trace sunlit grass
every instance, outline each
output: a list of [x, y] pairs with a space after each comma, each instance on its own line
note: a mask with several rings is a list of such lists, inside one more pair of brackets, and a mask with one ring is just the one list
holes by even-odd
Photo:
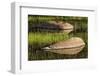
[[35, 32], [33, 33], [34, 32], [28, 34], [28, 44], [33, 46], [34, 48], [35, 49], [36, 49], [49, 45], [59, 41], [66, 40], [68, 39], [68, 34], [66, 33], [54, 33], [40, 32]]

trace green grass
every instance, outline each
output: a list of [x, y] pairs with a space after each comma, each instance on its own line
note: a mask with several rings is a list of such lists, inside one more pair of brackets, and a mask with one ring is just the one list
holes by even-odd
[[54, 33], [40, 32], [32, 32], [28, 34], [28, 44], [33, 46], [33, 49], [40, 49], [45, 46], [47, 46], [51, 44], [55, 43], [59, 41], [66, 40], [68, 39], [68, 34], [64, 33]]
[[47, 51], [41, 50], [39, 50], [35, 49], [37, 50], [30, 48], [32, 49], [29, 49], [28, 55], [28, 59], [29, 61], [36, 60], [47, 60], [60, 59], [70, 59], [83, 58], [87, 58], [88, 56], [88, 50], [87, 37], [87, 33], [85, 32], [81, 32], [79, 33], [74, 34], [76, 35], [71, 35], [71, 37], [75, 37], [73, 36], [78, 37], [79, 37], [83, 39], [84, 40], [86, 44], [84, 49], [79, 53], [74, 55], [67, 55], [54, 53]]
[[[30, 32], [30, 31], [29, 29], [28, 38], [28, 59], [29, 61], [38, 60], [46, 60], [61, 59], [72, 59], [87, 58], [88, 56], [88, 36], [87, 38], [88, 34], [87, 36], [88, 32], [87, 33], [88, 26], [87, 28], [88, 24], [88, 17], [84, 17], [68, 16], [43, 16], [39, 15], [41, 16], [35, 15], [29, 15], [28, 18], [28, 28], [30, 28], [34, 25], [33, 24], [35, 25], [36, 24], [48, 23], [50, 21], [60, 21], [67, 22], [73, 25], [74, 27], [74, 28], [73, 32], [69, 34], [63, 33], [56, 33], [40, 32]], [[50, 46], [49, 45], [60, 41], [69, 39], [71, 37], [79, 37], [83, 39], [85, 43], [86, 44], [84, 48], [80, 53], [73, 55], [67, 55], [54, 53], [47, 51], [42, 50], [44, 49], [40, 49], [46, 46]]]

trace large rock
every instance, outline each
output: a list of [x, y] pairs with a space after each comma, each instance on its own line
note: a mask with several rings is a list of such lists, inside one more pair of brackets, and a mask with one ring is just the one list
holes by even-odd
[[73, 25], [71, 25], [71, 24], [66, 22], [66, 23], [61, 21], [57, 22], [53, 21], [48, 22], [51, 24], [55, 24], [55, 26], [56, 26], [60, 29], [61, 29], [62, 32], [65, 32], [70, 33], [72, 30], [73, 32]]
[[64, 32], [68, 33], [72, 31], [73, 31], [73, 26], [72, 25], [68, 23], [64, 23], [60, 21], [61, 22], [52, 21], [47, 22], [49, 23], [37, 24], [38, 25], [33, 25], [32, 29], [34, 30], [32, 31], [41, 31], [54, 32]]
[[70, 55], [79, 53], [79, 52], [83, 50], [81, 49], [83, 49], [85, 45], [84, 41], [80, 38], [76, 37], [74, 37], [70, 39], [65, 41], [61, 41], [47, 47], [42, 48], [46, 51], [48, 51], [61, 54], [70, 54]]

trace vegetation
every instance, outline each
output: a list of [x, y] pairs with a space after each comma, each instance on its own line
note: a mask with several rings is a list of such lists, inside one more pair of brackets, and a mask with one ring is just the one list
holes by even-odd
[[41, 48], [49, 45], [57, 42], [63, 40], [67, 40], [68, 38], [68, 34], [64, 33], [54, 33], [40, 32], [36, 32], [32, 33], [33, 32], [29, 33], [28, 40], [28, 44], [33, 46], [34, 49], [41, 49]]
[[[56, 21], [56, 22], [60, 21], [67, 22], [73, 25], [74, 27], [73, 33], [72, 31], [70, 34], [55, 32], [57, 33], [41, 32], [37, 31], [35, 32], [31, 32], [30, 29], [28, 29], [28, 59], [29, 61], [36, 60], [44, 60], [59, 59], [68, 59], [83, 58], [87, 58], [88, 56], [88, 38], [87, 36], [88, 32], [87, 34], [88, 29], [87, 31], [88, 21], [88, 17], [84, 17], [72, 16], [46, 16], [42, 15], [44, 16], [40, 15], [29, 15], [28, 18], [28, 28], [32, 28], [32, 26], [39, 24], [46, 23], [48, 23], [48, 21]], [[40, 48], [42, 48], [49, 45], [59, 41], [69, 39], [70, 37], [74, 37], [72, 36], [79, 37], [80, 37], [85, 41], [86, 45], [84, 49], [79, 53], [74, 55], [63, 55], [50, 52], [44, 51]]]

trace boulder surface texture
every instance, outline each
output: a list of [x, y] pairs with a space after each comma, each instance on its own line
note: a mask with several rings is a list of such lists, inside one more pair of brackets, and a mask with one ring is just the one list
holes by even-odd
[[76, 54], [80, 52], [81, 50], [82, 52], [82, 48], [83, 49], [85, 45], [84, 41], [80, 38], [76, 37], [72, 37], [71, 39], [65, 41], [61, 41], [47, 47], [42, 48], [46, 51], [48, 51], [61, 54]]

